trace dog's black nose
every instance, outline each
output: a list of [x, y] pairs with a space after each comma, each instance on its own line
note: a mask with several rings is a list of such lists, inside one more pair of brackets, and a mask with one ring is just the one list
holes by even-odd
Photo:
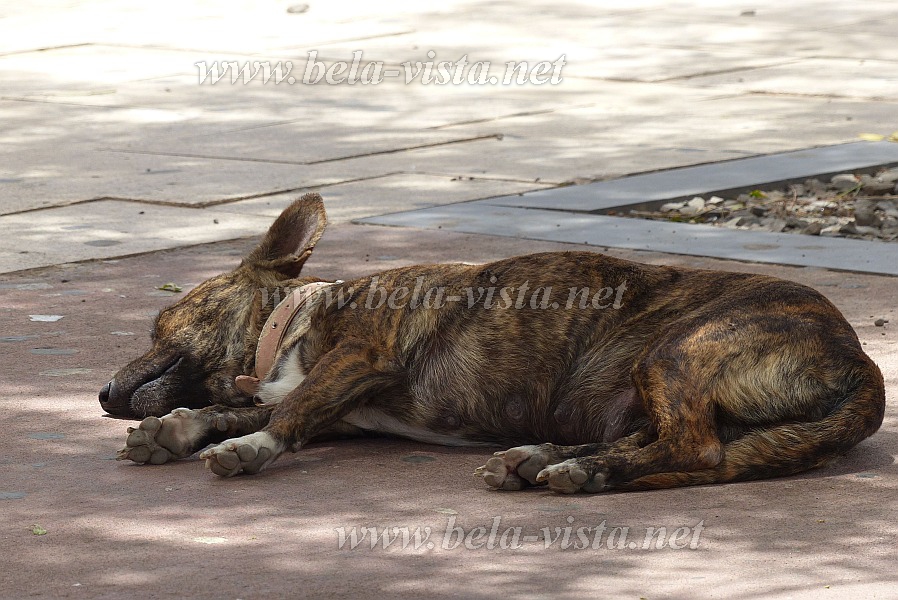
[[113, 381], [110, 381], [100, 390], [99, 395], [99, 401], [103, 409], [108, 411], [109, 407], [108, 404]]

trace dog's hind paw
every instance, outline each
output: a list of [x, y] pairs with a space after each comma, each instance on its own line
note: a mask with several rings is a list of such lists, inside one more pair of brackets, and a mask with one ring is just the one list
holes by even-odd
[[227, 440], [202, 452], [199, 457], [206, 460], [206, 467], [216, 474], [225, 477], [229, 477], [242, 472], [249, 474], [256, 474], [283, 452], [284, 446], [266, 431], [260, 431], [248, 435]]
[[530, 485], [541, 485], [536, 476], [551, 462], [558, 459], [550, 449], [550, 444], [530, 445], [517, 447], [497, 453], [482, 466], [475, 470], [475, 476], [482, 477], [485, 483], [491, 487], [502, 490], [519, 490]]
[[605, 473], [601, 472], [591, 474], [575, 458], [549, 466], [540, 471], [535, 480], [540, 482], [547, 483], [550, 489], [558, 493], [570, 494], [582, 491], [588, 493], [597, 493], [607, 489], [606, 483], [607, 479]]
[[184, 408], [178, 408], [171, 413], [160, 418], [147, 416], [136, 428], [129, 427], [125, 448], [118, 451], [117, 460], [130, 460], [139, 464], [149, 463], [158, 465], [188, 456], [206, 444], [212, 434], [225, 432], [233, 423], [223, 414], [212, 414]]

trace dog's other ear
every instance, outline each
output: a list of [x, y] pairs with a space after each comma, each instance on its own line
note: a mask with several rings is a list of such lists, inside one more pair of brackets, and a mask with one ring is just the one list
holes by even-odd
[[304, 195], [285, 209], [272, 225], [260, 244], [244, 259], [244, 264], [251, 264], [257, 268], [266, 268], [274, 270], [289, 278], [297, 277], [316, 244], [326, 228], [327, 219], [322, 198], [318, 193], [309, 193]]

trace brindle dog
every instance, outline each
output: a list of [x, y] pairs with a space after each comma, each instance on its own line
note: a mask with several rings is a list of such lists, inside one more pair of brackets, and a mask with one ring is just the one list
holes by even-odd
[[[295, 451], [321, 435], [371, 431], [448, 445], [524, 445], [496, 454], [475, 472], [492, 488], [514, 490], [541, 483], [558, 492], [652, 489], [792, 475], [824, 464], [877, 431], [884, 414], [884, 383], [879, 369], [863, 351], [854, 331], [835, 307], [816, 291], [795, 283], [763, 276], [638, 264], [590, 252], [531, 254], [476, 266], [457, 264], [403, 267], [356, 280], [305, 286], [321, 280], [300, 273], [327, 223], [321, 197], [309, 193], [284, 211], [261, 242], [234, 270], [204, 282], [156, 318], [152, 350], [123, 368], [100, 393], [101, 406], [112, 415], [144, 419], [130, 434], [119, 458], [156, 464], [188, 456], [213, 442], [200, 456], [218, 476], [257, 472], [288, 449]], [[299, 305], [273, 319], [270, 296], [299, 288]], [[262, 329], [279, 327], [282, 337], [269, 349], [271, 368], [259, 373]]]

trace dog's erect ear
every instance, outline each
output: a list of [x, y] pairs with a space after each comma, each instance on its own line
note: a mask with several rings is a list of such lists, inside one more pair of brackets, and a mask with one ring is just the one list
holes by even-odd
[[297, 277], [316, 244], [326, 228], [327, 219], [322, 198], [317, 192], [304, 195], [285, 209], [272, 225], [262, 241], [244, 260], [244, 264], [251, 264], [255, 267], [273, 269], [288, 278]]

